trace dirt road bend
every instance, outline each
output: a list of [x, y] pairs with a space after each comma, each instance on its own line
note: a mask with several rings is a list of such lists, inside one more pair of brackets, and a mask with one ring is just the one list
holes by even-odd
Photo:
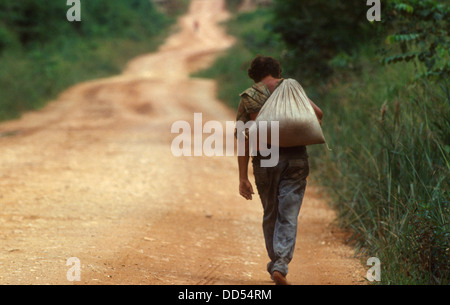
[[[217, 53], [232, 45], [233, 41], [218, 24], [227, 18], [223, 0], [193, 0], [188, 13], [178, 21], [178, 29], [157, 52], [133, 59], [121, 75], [79, 84], [68, 89], [42, 110], [25, 114], [21, 119], [0, 123], [0, 284], [273, 284], [265, 270], [267, 260], [261, 226], [262, 210], [259, 198], [247, 201], [239, 196], [236, 157], [174, 157], [170, 148], [175, 135], [171, 133], [171, 126], [177, 119], [192, 122], [194, 112], [203, 113], [203, 120], [234, 121], [234, 112], [216, 99], [216, 83], [210, 80], [189, 78], [190, 72], [210, 65]], [[353, 256], [353, 250], [344, 243], [343, 233], [333, 226], [334, 214], [327, 206], [325, 199], [314, 185], [309, 185], [301, 213], [297, 247], [288, 278], [294, 284], [359, 284], [364, 282], [365, 269]], [[66, 261], [72, 257], [79, 259], [81, 282], [68, 282]], [[194, 25], [195, 19], [200, 23], [197, 31]]]

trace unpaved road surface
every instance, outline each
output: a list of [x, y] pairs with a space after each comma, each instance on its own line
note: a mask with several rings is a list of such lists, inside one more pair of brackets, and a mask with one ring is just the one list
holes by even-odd
[[[41, 111], [26, 114], [21, 119], [0, 124], [0, 284], [273, 284], [265, 270], [267, 259], [261, 225], [262, 209], [258, 196], [249, 202], [239, 196], [236, 157], [174, 157], [170, 148], [175, 135], [171, 133], [171, 124], [179, 119], [192, 122], [194, 112], [202, 112], [203, 120], [234, 121], [234, 113], [215, 98], [216, 84], [210, 80], [190, 78], [188, 73], [211, 64], [215, 54], [233, 44], [233, 39], [227, 36], [218, 23], [228, 17], [222, 0], [193, 0], [188, 14], [179, 20], [179, 28], [156, 53], [142, 56], [132, 60], [122, 75], [80, 84], [68, 89]], [[365, 268], [353, 256], [353, 250], [344, 243], [344, 234], [333, 226], [334, 212], [327, 207], [326, 200], [314, 185], [309, 184], [301, 213], [297, 247], [288, 277], [293, 284], [364, 284]], [[78, 258], [81, 264], [81, 282], [68, 282], [66, 260], [72, 257]], [[198, 31], [193, 30], [194, 19], [201, 23]]]

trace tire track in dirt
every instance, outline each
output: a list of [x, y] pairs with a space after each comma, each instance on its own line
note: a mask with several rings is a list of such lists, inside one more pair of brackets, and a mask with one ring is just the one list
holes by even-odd
[[[258, 199], [248, 202], [238, 196], [237, 163], [235, 157], [204, 157], [176, 158], [171, 153], [170, 146], [174, 135], [170, 133], [172, 123], [178, 120], [193, 121], [193, 112], [202, 112], [203, 120], [234, 121], [234, 112], [215, 99], [216, 85], [213, 81], [189, 78], [189, 73], [210, 64], [218, 52], [232, 45], [233, 41], [218, 24], [228, 17], [222, 0], [194, 0], [187, 15], [179, 19], [178, 29], [156, 53], [144, 55], [133, 59], [121, 75], [79, 84], [63, 92], [58, 99], [41, 110], [24, 115], [21, 119], [0, 124], [0, 284], [72, 284], [66, 280], [66, 259], [77, 256], [81, 263], [81, 284], [272, 284], [265, 270], [267, 260], [261, 226], [262, 210]], [[352, 249], [343, 243], [343, 234], [332, 225], [335, 216], [316, 187], [309, 185], [301, 213], [297, 249], [290, 269], [289, 280], [295, 284], [360, 284], [365, 271], [353, 255]], [[194, 19], [201, 23], [197, 33], [193, 27]]]

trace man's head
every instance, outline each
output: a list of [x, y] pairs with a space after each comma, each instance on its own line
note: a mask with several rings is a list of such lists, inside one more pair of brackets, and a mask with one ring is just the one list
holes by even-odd
[[268, 57], [260, 55], [257, 55], [252, 61], [248, 70], [248, 76], [255, 81], [255, 83], [262, 81], [266, 77], [270, 75], [276, 78], [280, 78], [282, 70], [279, 62], [272, 57]]

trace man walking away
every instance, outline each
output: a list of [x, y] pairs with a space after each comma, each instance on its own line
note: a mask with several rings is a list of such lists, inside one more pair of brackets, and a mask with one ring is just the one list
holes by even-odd
[[[300, 211], [306, 186], [306, 179], [309, 173], [308, 155], [305, 145], [296, 147], [279, 147], [279, 163], [273, 167], [261, 167], [261, 160], [270, 158], [258, 154], [252, 158], [252, 162], [256, 185], [263, 207], [263, 230], [267, 252], [270, 260], [266, 267], [276, 285], [287, 285], [288, 265], [292, 259], [296, 241], [298, 216]], [[249, 77], [256, 83], [242, 93], [236, 121], [241, 121], [245, 123], [251, 120], [255, 120], [261, 108], [273, 92], [283, 81], [281, 77], [281, 65], [273, 58], [259, 55], [252, 60], [248, 73]], [[252, 186], [248, 178], [249, 148], [249, 141], [247, 136], [245, 146], [245, 156], [238, 156], [239, 174], [239, 192], [246, 200], [251, 200], [254, 193]], [[323, 113], [311, 100], [310, 102], [320, 123]]]

